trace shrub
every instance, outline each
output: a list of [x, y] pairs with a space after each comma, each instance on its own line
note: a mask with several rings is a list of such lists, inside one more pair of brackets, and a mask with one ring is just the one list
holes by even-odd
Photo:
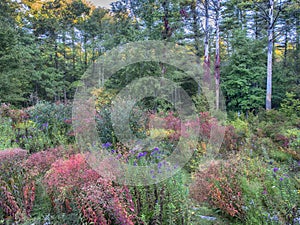
[[194, 174], [193, 182], [190, 188], [191, 197], [199, 202], [206, 202], [211, 206], [215, 208], [219, 209], [225, 214], [232, 217], [237, 217], [243, 219], [244, 215], [243, 204], [243, 197], [241, 187], [240, 187], [238, 166], [239, 162], [232, 160], [227, 162], [225, 161], [212, 161], [207, 163], [206, 165], [199, 169], [199, 171]]
[[142, 220], [144, 224], [190, 224], [190, 217], [188, 210], [192, 204], [189, 198], [188, 193], [188, 186], [186, 185], [188, 176], [185, 171], [181, 170], [175, 175], [167, 179], [160, 183], [147, 186], [137, 186], [131, 188], [133, 195], [133, 200], [135, 204], [135, 207], [139, 216]]
[[16, 138], [15, 134], [12, 128], [12, 124], [11, 119], [4, 117], [0, 116], [0, 150], [14, 147], [18, 147], [17, 143], [14, 143], [11, 141], [16, 139]]
[[32, 128], [33, 135], [31, 135], [33, 139], [38, 139], [34, 136], [39, 133], [43, 133], [45, 137], [50, 141], [45, 144], [44, 148], [55, 147], [62, 144], [66, 145], [74, 142], [74, 138], [71, 125], [72, 123], [71, 115], [72, 111], [72, 105], [59, 103], [53, 103], [41, 102], [30, 108], [27, 111], [30, 117], [30, 120], [34, 122], [35, 126], [33, 130]]
[[277, 163], [274, 160], [266, 162], [260, 157], [251, 158], [246, 156], [242, 164], [243, 166], [242, 188], [244, 195], [245, 207], [245, 214], [246, 224], [253, 224], [262, 221], [268, 224], [292, 224], [295, 219], [299, 217], [299, 200], [297, 191], [299, 190], [299, 182], [297, 182], [297, 176], [291, 172], [291, 170], [285, 166]]
[[284, 113], [288, 117], [300, 117], [300, 102], [299, 98], [297, 98], [296, 94], [287, 92], [286, 94], [286, 98], [282, 101], [280, 111]]
[[0, 167], [1, 171], [0, 178], [0, 190], [1, 188], [0, 197], [0, 210], [2, 213], [4, 218], [11, 217], [16, 221], [22, 221], [26, 216], [30, 216], [30, 213], [32, 209], [35, 196], [34, 181], [26, 174], [22, 165], [22, 161], [26, 159], [27, 155], [27, 151], [20, 149], [10, 149], [6, 150], [0, 151]]
[[113, 185], [111, 181], [104, 179], [97, 173], [89, 167], [85, 160], [84, 155], [80, 154], [70, 156], [67, 160], [60, 159], [53, 163], [50, 169], [47, 173], [44, 179], [44, 182], [47, 187], [48, 192], [52, 199], [53, 204], [58, 211], [69, 213], [73, 211], [72, 204], [77, 206], [87, 222], [98, 224], [134, 224], [134, 209], [131, 205], [132, 200], [127, 190], [126, 186], [120, 187]]

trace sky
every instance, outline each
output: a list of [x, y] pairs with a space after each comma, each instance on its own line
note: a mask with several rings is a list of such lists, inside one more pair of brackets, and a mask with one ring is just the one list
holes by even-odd
[[108, 5], [112, 2], [116, 1], [117, 0], [90, 0], [90, 3], [91, 1], [94, 5], [103, 7], [110, 8], [110, 5]]

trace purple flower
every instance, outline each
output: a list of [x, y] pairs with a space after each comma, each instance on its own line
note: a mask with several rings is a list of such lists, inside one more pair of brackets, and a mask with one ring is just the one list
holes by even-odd
[[284, 178], [280, 177], [280, 181], [283, 181], [283, 179]]
[[265, 188], [263, 192], [261, 193], [265, 195], [267, 194], [267, 190]]
[[274, 168], [273, 169], [274, 174], [275, 173], [280, 169], [276, 167]]
[[162, 166], [162, 163], [160, 161], [158, 164], [158, 168], [159, 170]]
[[46, 123], [42, 124], [43, 129], [44, 128], [48, 128], [49, 125], [47, 121]]
[[113, 145], [109, 142], [108, 142], [104, 144], [102, 144], [102, 145], [103, 148], [107, 148]]
[[155, 155], [153, 154], [159, 153], [159, 148], [157, 147], [155, 147], [152, 152], [151, 155]]
[[138, 159], [147, 155], [147, 152], [140, 152], [137, 157]]

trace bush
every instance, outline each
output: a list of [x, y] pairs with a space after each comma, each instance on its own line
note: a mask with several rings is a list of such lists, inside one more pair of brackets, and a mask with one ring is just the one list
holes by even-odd
[[12, 124], [11, 119], [5, 117], [1, 117], [0, 115], [0, 150], [9, 148], [18, 147], [17, 143], [12, 142], [12, 140], [15, 140], [16, 138], [15, 134], [12, 128]]
[[47, 187], [48, 192], [51, 197], [54, 206], [58, 212], [66, 213], [70, 213], [76, 209], [72, 205], [76, 206], [82, 214], [85, 219], [88, 223], [99, 224], [134, 224], [135, 217], [131, 197], [126, 186], [119, 187], [112, 184], [112, 182], [103, 178], [93, 170], [89, 168], [88, 164], [86, 163], [84, 155], [80, 154], [70, 156], [67, 160], [60, 159], [53, 163], [50, 169], [47, 173], [44, 179], [44, 182]]
[[287, 117], [291, 118], [292, 117], [300, 117], [300, 102], [299, 98], [297, 98], [296, 94], [287, 92], [286, 94], [286, 98], [282, 101], [280, 111], [284, 113]]
[[290, 169], [283, 165], [281, 165], [272, 160], [265, 162], [259, 157], [251, 158], [246, 156], [242, 164], [243, 166], [242, 189], [244, 194], [246, 219], [246, 224], [254, 224], [259, 221], [262, 221], [267, 224], [293, 224], [294, 219], [299, 218], [299, 200], [298, 196], [299, 184], [296, 179], [297, 179]]
[[204, 202], [208, 203], [211, 207], [219, 209], [226, 215], [242, 219], [244, 218], [243, 201], [243, 195], [241, 187], [239, 180], [239, 162], [232, 160], [227, 162], [225, 161], [215, 161], [209, 162], [204, 166], [197, 171], [194, 175], [193, 182], [190, 188], [191, 197], [200, 203]]
[[23, 221], [26, 217], [30, 215], [33, 205], [35, 194], [34, 182], [28, 174], [26, 174], [22, 165], [22, 161], [27, 158], [27, 151], [20, 149], [10, 149], [6, 150], [0, 151], [0, 167], [1, 171], [0, 178], [0, 215], [1, 219], [5, 219], [11, 217], [15, 221]]
[[28, 109], [27, 111], [29, 115], [31, 120], [36, 124], [36, 129], [45, 133], [47, 137], [50, 141], [50, 146], [45, 146], [44, 149], [48, 147], [55, 147], [62, 144], [66, 145], [74, 142], [74, 138], [71, 125], [72, 125], [72, 105], [68, 104], [56, 103], [52, 103], [42, 102], [37, 104], [33, 107]]
[[0, 128], [3, 132], [0, 139], [5, 139], [2, 148], [7, 147], [12, 147], [17, 146], [21, 148], [29, 150], [30, 153], [36, 152], [51, 147], [55, 147], [62, 144], [66, 145], [74, 142], [74, 138], [71, 126], [72, 121], [71, 118], [71, 106], [58, 103], [56, 104], [42, 102], [25, 110], [24, 109], [18, 110], [11, 109], [9, 105], [2, 104], [0, 108], [0, 118], [1, 122]]
[[131, 188], [131, 192], [133, 193], [133, 200], [135, 204], [135, 207], [139, 216], [142, 220], [144, 224], [190, 224], [190, 218], [189, 209], [192, 205], [188, 195], [188, 186], [186, 185], [188, 176], [185, 171], [181, 170], [180, 172], [158, 184], [154, 184], [149, 186], [139, 186]]

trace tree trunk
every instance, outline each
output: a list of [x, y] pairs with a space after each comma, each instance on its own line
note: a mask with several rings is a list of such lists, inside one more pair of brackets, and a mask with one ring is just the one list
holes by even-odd
[[274, 2], [273, 0], [269, 0], [269, 15], [268, 34], [268, 48], [267, 67], [267, 84], [266, 103], [266, 110], [270, 110], [272, 106], [271, 107], [272, 89], [272, 69], [273, 49], [273, 39], [274, 19]]
[[220, 93], [220, 25], [220, 0], [217, 0], [216, 5], [216, 18], [215, 22], [216, 30], [216, 47], [215, 66], [215, 82], [216, 106], [216, 110], [219, 110], [220, 100], [219, 101]]
[[205, 0], [204, 4], [205, 12], [205, 33], [204, 48], [205, 52], [204, 53], [204, 62], [203, 66], [204, 72], [204, 82], [209, 88], [211, 83], [210, 72], [210, 64], [209, 47], [209, 0]]

